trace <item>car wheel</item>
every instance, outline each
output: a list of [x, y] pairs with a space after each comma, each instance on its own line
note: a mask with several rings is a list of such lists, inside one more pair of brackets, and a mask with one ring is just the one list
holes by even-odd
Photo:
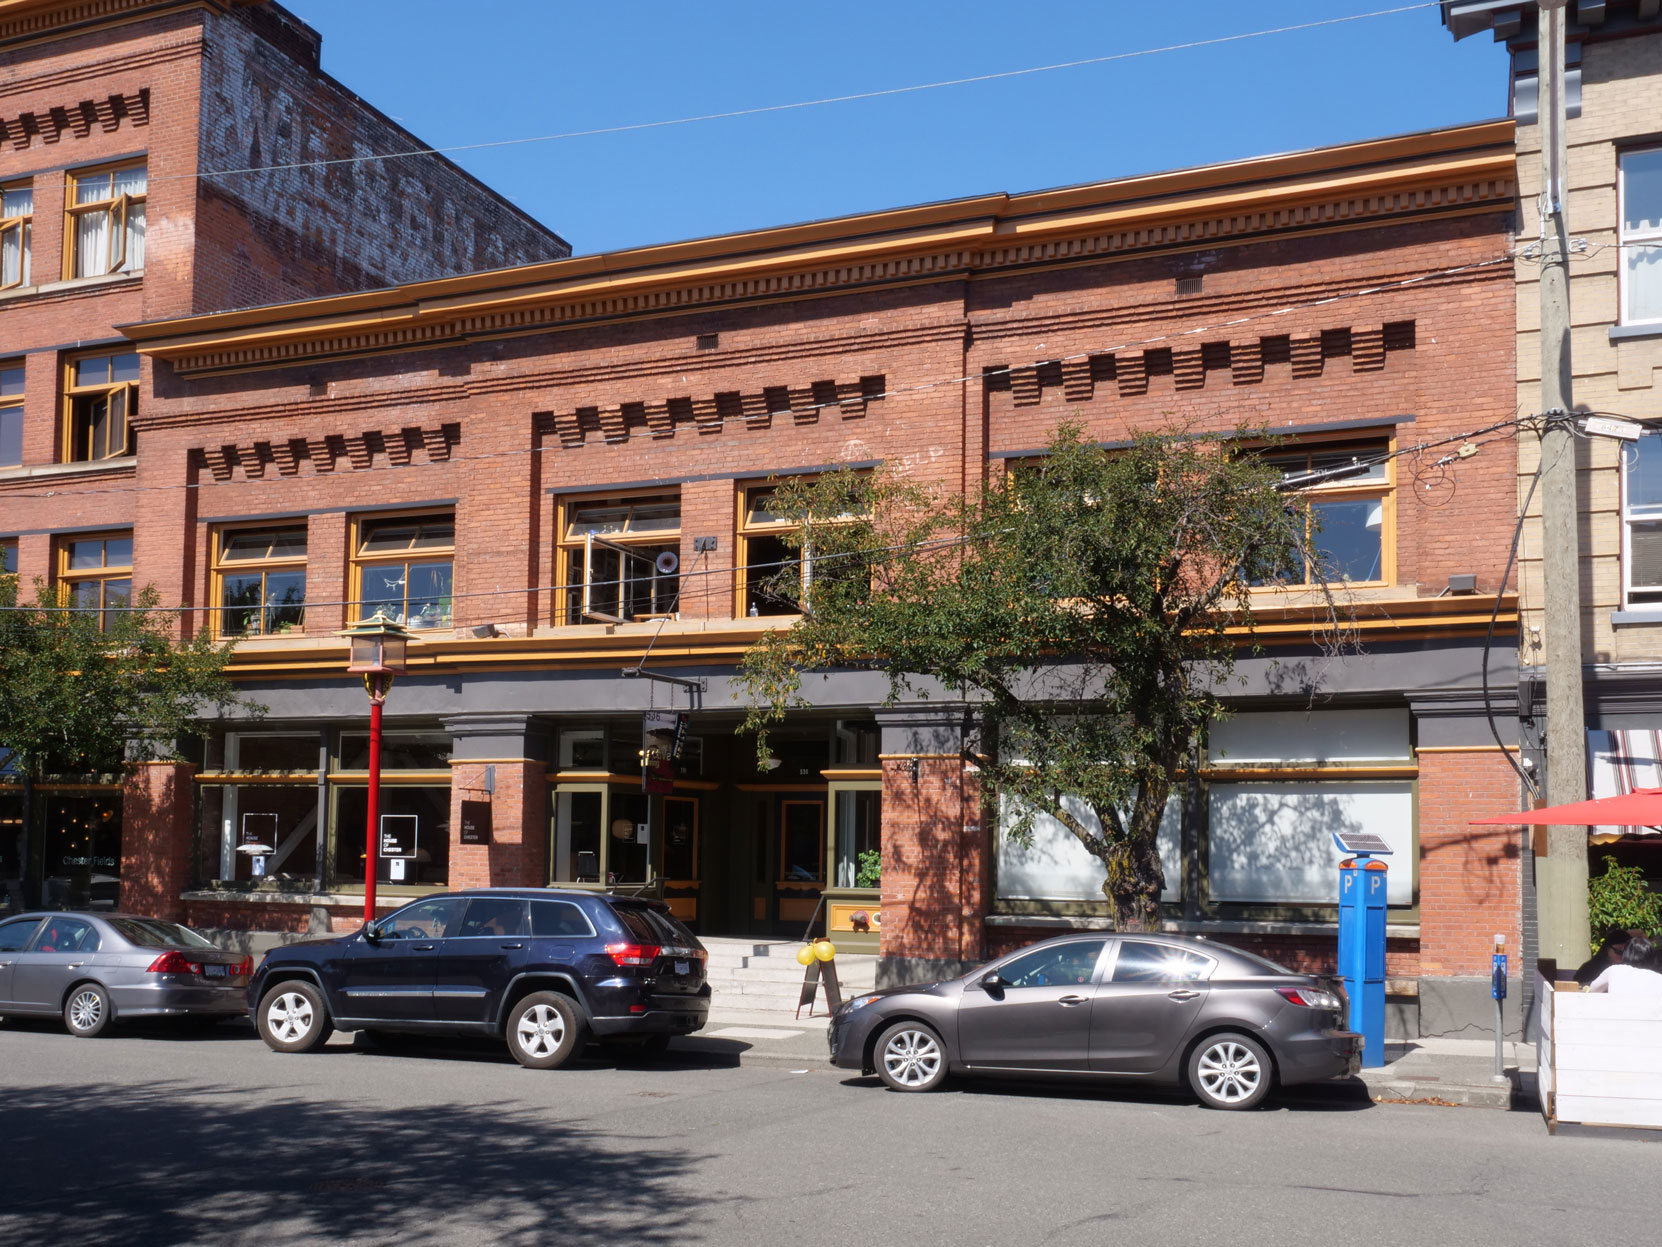
[[257, 1016], [258, 1029], [263, 1040], [273, 1049], [280, 1052], [310, 1052], [322, 1047], [334, 1030], [320, 990], [310, 983], [300, 980], [289, 980], [274, 986], [261, 1000]]
[[84, 983], [73, 989], [65, 1003], [63, 1013], [65, 1025], [72, 1036], [90, 1038], [99, 1035], [106, 1029], [113, 1015], [108, 993], [100, 986], [94, 983]]
[[948, 1072], [943, 1043], [938, 1034], [928, 1026], [913, 1022], [901, 1022], [890, 1026], [880, 1034], [876, 1047], [876, 1066], [880, 1078], [891, 1090], [907, 1092], [933, 1091], [943, 1085]]
[[512, 1010], [506, 1030], [506, 1040], [511, 1053], [522, 1066], [535, 1069], [555, 1069], [565, 1064], [582, 1048], [586, 1038], [586, 1028], [577, 1005], [568, 997], [556, 992], [536, 992], [521, 999]]
[[1267, 1051], [1256, 1041], [1242, 1034], [1228, 1033], [1208, 1037], [1195, 1048], [1188, 1061], [1188, 1082], [1204, 1106], [1226, 1110], [1246, 1110], [1258, 1106], [1269, 1093], [1273, 1080], [1273, 1067]]

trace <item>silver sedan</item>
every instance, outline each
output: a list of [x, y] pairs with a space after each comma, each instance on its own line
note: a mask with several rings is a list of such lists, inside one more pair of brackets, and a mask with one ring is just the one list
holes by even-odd
[[247, 955], [222, 950], [194, 931], [174, 923], [133, 915], [50, 912], [25, 914], [0, 922], [0, 1017], [61, 1016], [70, 1034], [88, 1038], [102, 1033], [114, 1021], [133, 1018], [193, 1016], [213, 1019], [241, 1015], [245, 1010], [244, 993], [253, 962]]

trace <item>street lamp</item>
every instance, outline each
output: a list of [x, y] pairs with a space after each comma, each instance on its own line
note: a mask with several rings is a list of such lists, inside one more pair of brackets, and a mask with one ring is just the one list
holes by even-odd
[[350, 641], [348, 673], [361, 674], [370, 699], [369, 772], [366, 807], [365, 894], [364, 921], [367, 926], [375, 920], [382, 713], [384, 703], [395, 676], [405, 673], [407, 647], [410, 635], [407, 629], [378, 612], [372, 617], [352, 625], [339, 634]]

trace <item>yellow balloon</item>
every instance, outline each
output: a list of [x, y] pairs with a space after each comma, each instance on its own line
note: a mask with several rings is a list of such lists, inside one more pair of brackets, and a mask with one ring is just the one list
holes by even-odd
[[801, 965], [806, 966], [814, 961], [816, 953], [813, 945], [804, 945], [797, 951], [796, 958]]
[[813, 955], [821, 961], [830, 961], [834, 956], [836, 950], [829, 940], [820, 940], [813, 947]]

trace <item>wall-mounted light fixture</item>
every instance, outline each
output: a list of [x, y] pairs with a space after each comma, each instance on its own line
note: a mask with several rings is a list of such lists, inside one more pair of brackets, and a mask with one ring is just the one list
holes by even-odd
[[911, 780], [915, 783], [918, 781], [920, 773], [920, 759], [917, 757], [913, 757], [907, 760], [906, 766]]

